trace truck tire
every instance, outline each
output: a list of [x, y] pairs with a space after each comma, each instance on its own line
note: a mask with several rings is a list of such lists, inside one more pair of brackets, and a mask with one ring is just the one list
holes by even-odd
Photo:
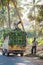
[[5, 55], [5, 52], [3, 50], [2, 54]]
[[4, 55], [8, 52], [7, 51], [5, 48], [2, 52], [3, 56]]
[[23, 56], [23, 53], [21, 53], [21, 56]]
[[9, 52], [8, 51], [7, 56], [9, 56]]
[[18, 55], [17, 52], [16, 55]]
[[2, 51], [3, 56], [4, 54], [5, 56], [6, 51], [4, 48]]

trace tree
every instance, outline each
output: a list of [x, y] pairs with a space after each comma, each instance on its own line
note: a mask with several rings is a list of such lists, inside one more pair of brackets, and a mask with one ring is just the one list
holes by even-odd
[[[21, 24], [24, 30], [24, 28], [20, 15], [21, 15], [20, 11], [21, 13], [21, 8], [17, 8], [17, 4], [21, 3], [18, 1], [20, 0], [16, 1], [18, 0], [1, 0], [1, 3], [4, 3], [1, 5], [5, 5], [3, 6], [7, 7], [8, 11], [8, 16], [9, 28], [11, 24], [10, 19], [10, 8], [9, 4], [14, 3], [13, 4], [16, 10], [18, 16], [21, 21]], [[12, 3], [10, 3], [10, 2], [11, 2]], [[18, 9], [19, 9], [19, 10], [18, 11]]]
[[25, 32], [24, 28], [23, 23], [18, 10], [17, 5], [17, 1], [16, 0], [12, 0], [13, 3], [18, 15], [21, 22], [22, 27]]
[[41, 28], [39, 32], [39, 34], [42, 34], [43, 28], [43, 5], [39, 5], [37, 6], [38, 10], [38, 14], [36, 18], [36, 21], [40, 23], [39, 24]]
[[28, 19], [29, 17], [30, 21], [35, 20], [34, 31], [36, 37], [36, 21], [37, 23], [36, 18], [36, 10], [35, 9], [37, 8], [38, 4], [36, 4], [42, 1], [40, 0], [38, 0], [36, 3], [36, 0], [33, 0], [32, 3], [34, 4], [30, 5], [32, 4], [29, 5], [33, 7], [31, 8], [28, 16]]
[[2, 9], [3, 7], [7, 7], [8, 9], [8, 16], [9, 28], [10, 26], [10, 14], [9, 9], [10, 11], [9, 6], [9, 0], [1, 0]]
[[5, 12], [3, 0], [0, 0], [0, 21], [2, 26], [4, 27], [4, 23], [5, 17]]
[[39, 5], [37, 6], [38, 10], [38, 14], [36, 18], [36, 22], [37, 20], [40, 24], [41, 21], [43, 21], [43, 5]]
[[[33, 7], [30, 8], [30, 9], [28, 17], [31, 21], [34, 20], [35, 20], [36, 16], [35, 15], [36, 11], [35, 13], [35, 8], [37, 8], [38, 3], [42, 1], [41, 0], [37, 0], [37, 3], [36, 0], [32, 0], [32, 3], [28, 4]], [[34, 14], [33, 15], [33, 13], [34, 13]]]
[[10, 24], [11, 26], [10, 22], [11, 24], [10, 19], [10, 9], [9, 4], [9, 0], [7, 2], [8, 14], [8, 16], [9, 28], [11, 28]]

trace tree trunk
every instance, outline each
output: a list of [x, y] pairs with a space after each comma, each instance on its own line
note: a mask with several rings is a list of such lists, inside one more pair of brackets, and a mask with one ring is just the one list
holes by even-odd
[[9, 28], [11, 28], [10, 17], [10, 11], [9, 4], [9, 0], [8, 1], [7, 5], [8, 11], [8, 16]]
[[18, 9], [16, 5], [16, 2], [13, 2], [13, 0], [12, 1], [16, 10], [20, 20], [23, 30], [25, 31], [22, 20], [19, 13]]
[[[36, 37], [36, 21], [35, 19], [34, 26], [34, 32], [35, 36], [33, 37]], [[35, 6], [34, 7], [33, 11], [34, 9], [34, 18], [35, 16]], [[33, 5], [36, 5], [35, 4], [35, 0], [33, 0]]]

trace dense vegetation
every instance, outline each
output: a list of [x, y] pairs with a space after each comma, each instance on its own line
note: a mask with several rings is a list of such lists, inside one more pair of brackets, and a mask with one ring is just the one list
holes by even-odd
[[22, 48], [22, 46], [26, 46], [26, 33], [24, 31], [20, 31], [22, 30], [18, 28], [14, 30], [12, 30], [10, 31], [9, 36], [9, 45], [13, 46], [16, 45], [18, 46], [19, 44]]
[[[32, 22], [32, 25], [30, 24], [31, 27], [29, 28], [33, 27], [31, 28], [35, 30], [31, 31], [33, 30], [30, 31], [30, 30], [27, 31], [28, 39], [28, 43], [30, 43], [30, 45], [33, 39], [33, 37], [35, 37], [36, 36], [39, 44], [43, 44], [43, 5], [38, 4], [40, 5], [37, 4], [41, 2], [41, 0], [30, 0], [30, 2], [27, 2], [27, 0], [24, 0], [24, 2], [23, 4], [23, 0], [0, 0], [0, 44], [3, 42], [3, 32], [5, 34], [4, 37], [6, 37], [6, 34], [10, 32], [9, 31], [8, 29], [11, 28], [12, 23], [17, 21], [20, 20], [22, 21], [22, 18], [23, 17], [25, 17], [23, 20], [23, 21], [22, 23], [21, 21], [22, 28], [24, 29], [23, 23], [25, 21], [26, 16], [29, 20], [28, 19], [29, 23]], [[7, 31], [4, 30], [6, 26], [6, 28], [9, 28], [5, 30]], [[26, 13], [28, 14], [25, 16], [24, 14]], [[34, 22], [31, 21], [35, 21], [35, 25]], [[2, 27], [3, 29], [2, 31], [1, 29]], [[27, 20], [26, 21], [27, 23]]]

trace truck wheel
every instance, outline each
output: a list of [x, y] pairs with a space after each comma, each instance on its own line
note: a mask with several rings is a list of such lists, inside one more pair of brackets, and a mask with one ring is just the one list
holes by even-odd
[[23, 53], [21, 53], [21, 56], [23, 56]]
[[2, 49], [2, 54], [5, 55], [6, 51], [5, 53], [5, 48], [3, 51]]
[[2, 54], [5, 55], [5, 52], [3, 50]]
[[2, 52], [3, 56], [4, 55], [8, 52], [7, 51], [5, 48]]
[[7, 53], [7, 56], [9, 56], [9, 53]]
[[18, 55], [17, 52], [16, 55]]

